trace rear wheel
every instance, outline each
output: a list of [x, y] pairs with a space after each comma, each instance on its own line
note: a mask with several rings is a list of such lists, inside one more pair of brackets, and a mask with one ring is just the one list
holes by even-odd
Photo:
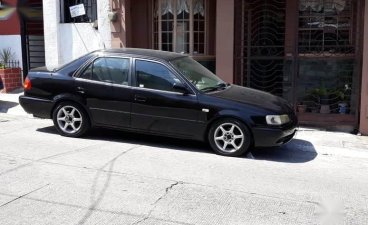
[[251, 142], [252, 142], [252, 138], [251, 134], [249, 130], [244, 124], [237, 120], [233, 119], [224, 119], [214, 123], [210, 129], [208, 138], [211, 146], [214, 151], [218, 154], [226, 156], [239, 156], [245, 154], [249, 150]]
[[53, 121], [56, 128], [61, 135], [71, 137], [79, 137], [86, 133], [90, 129], [90, 124], [88, 116], [82, 108], [82, 107], [77, 104], [70, 102], [61, 102], [56, 108], [53, 113]]

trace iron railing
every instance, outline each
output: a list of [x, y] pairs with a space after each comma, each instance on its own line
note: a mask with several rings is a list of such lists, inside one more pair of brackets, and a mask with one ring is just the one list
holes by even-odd
[[5, 61], [0, 61], [0, 69], [9, 68], [19, 68], [20, 66], [20, 64], [18, 60], [9, 60], [11, 61], [3, 62]]

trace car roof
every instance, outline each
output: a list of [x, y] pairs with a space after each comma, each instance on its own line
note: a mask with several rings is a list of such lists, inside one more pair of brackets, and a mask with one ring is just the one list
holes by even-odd
[[174, 59], [188, 56], [189, 55], [177, 53], [164, 51], [148, 49], [132, 48], [119, 48], [113, 49], [115, 48], [111, 49], [108, 49], [100, 50], [100, 52], [107, 55], [111, 54], [112, 55], [121, 54], [125, 54], [132, 55], [144, 58], [151, 58], [164, 60], [169, 61], [174, 60]]

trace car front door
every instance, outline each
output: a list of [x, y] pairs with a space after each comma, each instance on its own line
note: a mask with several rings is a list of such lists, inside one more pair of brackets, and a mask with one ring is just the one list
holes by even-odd
[[131, 119], [131, 124], [133, 129], [149, 131], [149, 132], [180, 136], [185, 136], [190, 137], [196, 134], [193, 131], [203, 127], [203, 123], [198, 121], [199, 113], [197, 98], [194, 92], [185, 94], [181, 93], [173, 88], [174, 83], [184, 85], [184, 81], [172, 70], [164, 63], [140, 59], [136, 59], [134, 67], [135, 69], [132, 110]]
[[84, 98], [92, 118], [97, 125], [101, 125], [115, 127], [130, 127], [130, 122], [131, 100], [132, 89], [129, 85], [130, 79], [131, 58], [109, 57], [101, 57], [96, 59], [89, 65], [85, 69], [75, 80], [75, 86], [76, 92]]

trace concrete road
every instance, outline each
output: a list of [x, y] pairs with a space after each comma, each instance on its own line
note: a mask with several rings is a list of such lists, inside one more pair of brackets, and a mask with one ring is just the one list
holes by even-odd
[[210, 151], [208, 146], [202, 143], [98, 129], [81, 139], [66, 138], [57, 134], [50, 120], [33, 119], [28, 116], [0, 113], [0, 225], [21, 224], [155, 224], [263, 224], [368, 224], [368, 138], [348, 134], [302, 129], [293, 141], [281, 148], [266, 149], [254, 151], [253, 157], [230, 158], [216, 155]]

